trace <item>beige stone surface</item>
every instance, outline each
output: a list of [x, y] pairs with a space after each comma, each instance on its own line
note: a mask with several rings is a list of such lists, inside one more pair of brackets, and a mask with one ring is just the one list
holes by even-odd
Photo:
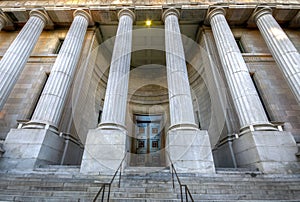
[[265, 173], [295, 173], [299, 172], [299, 165], [297, 162], [295, 154], [298, 150], [296, 143], [293, 137], [290, 132], [266, 131], [256, 131], [247, 133], [237, 139], [233, 142], [233, 146], [238, 166], [243, 167], [257, 168], [261, 171]]
[[[14, 22], [15, 27], [10, 24], [0, 32], [0, 57], [2, 56], [27, 20], [29, 11], [35, 6], [43, 5], [56, 26], [50, 25], [42, 33], [32, 54], [29, 59], [23, 72], [5, 106], [4, 110], [0, 112], [0, 139], [4, 139], [11, 128], [17, 128], [17, 120], [25, 120], [30, 118], [46, 78], [46, 74], [50, 72], [57, 55], [53, 54], [60, 38], [64, 38], [73, 19], [72, 12], [78, 7], [79, 1], [17, 1], [0, 1], [0, 7], [4, 13], [11, 13], [18, 18]], [[91, 24], [86, 36], [80, 60], [76, 70], [76, 75], [81, 75], [86, 67], [86, 59], [90, 58], [96, 61], [96, 65], [88, 68], [89, 76], [84, 76], [82, 84], [75, 78], [68, 96], [61, 121], [59, 125], [59, 131], [68, 132], [75, 136], [78, 135], [84, 144], [89, 129], [97, 127], [98, 112], [102, 110], [103, 104], [112, 49], [114, 41], [110, 42], [102, 55], [92, 51], [101, 43], [115, 35], [117, 26], [117, 6], [118, 2], [114, 1], [110, 7], [99, 5], [108, 3], [100, 1], [81, 1], [82, 4], [88, 7], [94, 21], [101, 24], [97, 29]], [[223, 1], [227, 13], [226, 18], [235, 37], [240, 39], [246, 53], [242, 54], [250, 73], [254, 73], [254, 80], [271, 121], [284, 122], [284, 131], [291, 132], [296, 141], [300, 143], [300, 106], [296, 102], [291, 93], [256, 26], [251, 21], [250, 17], [259, 1], [241, 1]], [[191, 0], [193, 1], [177, 1], [183, 3], [180, 10], [181, 16], [179, 23], [182, 33], [195, 40], [209, 53], [197, 61], [200, 65], [200, 69], [194, 69], [188, 65], [188, 70], [193, 100], [194, 112], [198, 111], [198, 119], [202, 128], [209, 131], [208, 136], [212, 145], [212, 149], [227, 139], [227, 134], [238, 133], [239, 123], [236, 117], [229, 94], [225, 95], [227, 102], [225, 124], [221, 125], [219, 121], [220, 113], [211, 113], [215, 106], [207, 84], [203, 79], [204, 75], [209, 76], [204, 68], [214, 68], [224, 78], [214, 40], [209, 26], [205, 21], [206, 12], [221, 1]], [[154, 68], [162, 68], [158, 71], [147, 70], [138, 72], [130, 76], [126, 124], [131, 134], [132, 122], [131, 114], [136, 113], [146, 114], [150, 112], [155, 113], [164, 113], [166, 122], [165, 127], [166, 133], [170, 124], [168, 98], [166, 82], [166, 73], [161, 63]], [[275, 19], [280, 23], [298, 51], [300, 51], [299, 29], [300, 25], [299, 0], [283, 1], [263, 1], [273, 7]], [[154, 20], [155, 27], [164, 29], [161, 14], [163, 10], [162, 3], [166, 3], [166, 7], [171, 6], [175, 1], [161, 1], [155, 4], [151, 0], [132, 7], [137, 17], [133, 29], [145, 28], [144, 21], [147, 16]], [[74, 93], [78, 89], [82, 90], [78, 100], [80, 110], [76, 115], [79, 121], [74, 121], [73, 116]], [[137, 51], [132, 54], [135, 59], [131, 64], [140, 64], [146, 61], [152, 61], [147, 58], [143, 58], [143, 53]], [[89, 165], [97, 170], [101, 165], [92, 164], [87, 161], [82, 161], [83, 166]], [[164, 57], [163, 51], [147, 55], [147, 57], [155, 56], [155, 58]], [[263, 169], [272, 169], [273, 162], [261, 164]], [[119, 160], [113, 160], [105, 159], [105, 163], [110, 163], [114, 166], [118, 165]], [[165, 42], [163, 38], [159, 38], [154, 41], [161, 44]], [[182, 163], [182, 168], [187, 168], [192, 162]], [[193, 50], [187, 53], [186, 58], [193, 57]], [[94, 87], [89, 81], [91, 80], [99, 81]], [[219, 158], [231, 155], [225, 152]], [[222, 87], [227, 92], [226, 81]], [[291, 153], [290, 148], [286, 147], [286, 152]], [[135, 84], [142, 86], [136, 90]], [[192, 148], [192, 153], [196, 153], [196, 148]], [[186, 155], [187, 159], [194, 155]], [[291, 6], [282, 4], [296, 4]], [[126, 4], [132, 4], [128, 0]], [[293, 154], [288, 158], [294, 158]], [[282, 163], [282, 167], [288, 164]], [[157, 72], [159, 77], [155, 78]]]
[[[177, 172], [180, 173], [214, 173], [215, 171], [212, 154], [211, 152], [211, 148], [207, 131], [202, 130], [198, 130], [191, 128], [179, 128], [181, 129], [168, 130], [168, 137], [166, 149], [171, 160], [174, 165]], [[190, 141], [185, 141], [188, 139]]]
[[126, 131], [114, 130], [106, 129], [94, 129], [89, 131], [87, 135], [87, 139], [85, 144], [85, 148], [82, 160], [80, 172], [86, 174], [99, 174], [103, 173], [113, 175], [113, 174], [120, 164], [126, 152], [125, 148], [126, 136]]

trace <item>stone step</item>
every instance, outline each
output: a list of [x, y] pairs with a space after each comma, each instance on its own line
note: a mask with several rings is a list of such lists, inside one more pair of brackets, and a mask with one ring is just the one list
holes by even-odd
[[111, 202], [179, 202], [182, 200], [178, 199], [150, 199], [138, 198], [134, 199], [130, 198], [132, 199], [122, 198], [118, 198], [120, 199], [111, 199]]
[[111, 198], [144, 198], [161, 199], [172, 199], [177, 198], [177, 193], [138, 193], [120, 192], [113, 192], [111, 196]]
[[[234, 201], [269, 200], [300, 201], [300, 175], [257, 175], [256, 177], [246, 174], [233, 174], [197, 175], [189, 174], [187, 175], [182, 175], [180, 179], [184, 179], [192, 194], [195, 201]], [[11, 201], [91, 201], [99, 190], [103, 180], [109, 181], [111, 176], [104, 177], [100, 176], [86, 177], [77, 174], [75, 179], [74, 175], [63, 174], [26, 174], [18, 175], [10, 174], [6, 175], [0, 174], [0, 200]], [[130, 174], [122, 175], [121, 188], [118, 188], [118, 179], [112, 184], [111, 191], [111, 201], [180, 201], [180, 190], [176, 181], [176, 189], [173, 191], [170, 173], [163, 172], [164, 173]]]
[[59, 197], [54, 197], [56, 198], [51, 197], [47, 198], [48, 197], [39, 197], [23, 196], [17, 196], [13, 198], [13, 201], [31, 202], [63, 202], [79, 202], [83, 201], [79, 198], [73, 197], [75, 198]]
[[161, 173], [159, 174], [165, 173], [163, 172], [169, 173], [170, 169], [169, 167], [132, 167], [128, 166], [130, 167], [126, 167], [123, 172], [126, 174], [132, 174], [136, 175], [138, 174], [142, 175], [156, 173]]
[[[112, 199], [111, 202], [178, 202], [182, 201], [179, 199], [175, 199], [169, 200], [170, 199], [165, 200], [161, 199], [160, 200], [156, 199], [131, 199], [122, 198], [118, 199]], [[203, 199], [201, 200], [193, 200], [196, 202], [237, 202], [237, 200], [230, 200], [226, 199], [216, 200], [212, 200], [208, 199], [208, 200]], [[238, 202], [266, 202], [266, 200], [238, 200]], [[299, 200], [284, 200], [284, 202], [299, 202]], [[268, 202], [270, 202], [269, 200]]]
[[193, 198], [196, 200], [225, 200], [223, 199], [232, 200], [291, 200], [291, 199], [295, 200], [299, 200], [299, 196], [293, 195], [285, 195], [275, 194], [271, 195], [271, 194], [266, 195], [258, 194], [238, 194], [234, 195], [234, 194], [229, 195], [225, 194], [209, 194], [198, 196], [200, 195], [194, 194], [193, 193]]

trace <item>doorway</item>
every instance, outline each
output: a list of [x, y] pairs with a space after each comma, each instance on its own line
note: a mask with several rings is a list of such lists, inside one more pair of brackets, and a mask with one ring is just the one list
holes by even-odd
[[131, 166], [150, 167], [161, 167], [165, 165], [165, 159], [164, 152], [165, 142], [163, 122], [163, 115], [139, 115], [135, 114], [134, 117], [134, 122], [133, 135], [131, 143], [131, 159], [130, 164]]

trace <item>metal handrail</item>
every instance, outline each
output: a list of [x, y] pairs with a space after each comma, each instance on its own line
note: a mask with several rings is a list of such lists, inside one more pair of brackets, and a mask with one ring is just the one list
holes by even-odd
[[168, 152], [167, 155], [169, 159], [171, 165], [172, 179], [172, 183], [174, 191], [175, 189], [174, 174], [175, 174], [177, 180], [180, 188], [180, 192], [181, 200], [182, 202], [184, 201], [183, 192], [183, 188], [184, 186], [185, 197], [185, 201], [189, 202], [189, 198], [190, 198], [192, 202], [194, 202], [194, 200], [191, 193], [186, 184], [182, 184], [177, 173], [172, 161]]
[[112, 184], [115, 178], [119, 171], [119, 177], [118, 188], [120, 188], [121, 180], [122, 170], [122, 166], [124, 161], [126, 157], [128, 152], [126, 152], [119, 166], [115, 172], [110, 182], [108, 183], [103, 183], [100, 189], [96, 195], [93, 200], [93, 202], [97, 202], [96, 201], [101, 193], [102, 192], [101, 202], [105, 201], [104, 200], [105, 191], [105, 187], [108, 186], [108, 191], [107, 202], [109, 202], [111, 187]]

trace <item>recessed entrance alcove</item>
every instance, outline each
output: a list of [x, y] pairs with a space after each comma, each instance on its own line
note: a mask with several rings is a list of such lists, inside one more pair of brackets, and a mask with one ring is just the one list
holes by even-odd
[[163, 65], [153, 64], [149, 64], [134, 68], [130, 71], [130, 75], [128, 95], [128, 109], [126, 125], [128, 131], [128, 135], [126, 143], [126, 147], [129, 154], [127, 163], [128, 167], [166, 167], [166, 161], [165, 151], [166, 141], [166, 136], [169, 125], [169, 110], [166, 67]]

